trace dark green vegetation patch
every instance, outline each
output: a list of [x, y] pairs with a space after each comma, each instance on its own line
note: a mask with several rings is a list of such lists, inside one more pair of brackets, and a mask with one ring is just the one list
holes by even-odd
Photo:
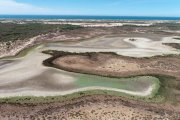
[[180, 40], [180, 38], [176, 37], [173, 39]]
[[29, 38], [42, 34], [47, 34], [47, 33], [59, 31], [72, 30], [80, 28], [80, 26], [72, 25], [53, 25], [45, 24], [35, 23], [21, 24], [5, 23], [0, 23], [0, 42], [5, 42], [19, 40], [17, 39], [22, 40], [23, 40], [27, 38]]
[[162, 44], [170, 46], [176, 49], [180, 49], [180, 43], [164, 43]]
[[161, 86], [157, 95], [159, 96], [163, 96], [165, 99], [165, 101], [175, 105], [180, 105], [180, 78], [173, 77], [167, 76], [158, 76], [160, 77], [156, 76], [159, 78], [161, 85]]
[[173, 23], [169, 22], [171, 23], [159, 23], [154, 25], [154, 27], [157, 27], [155, 28], [160, 27], [161, 27], [166, 30], [166, 29], [171, 30], [180, 30], [180, 24], [172, 22]]

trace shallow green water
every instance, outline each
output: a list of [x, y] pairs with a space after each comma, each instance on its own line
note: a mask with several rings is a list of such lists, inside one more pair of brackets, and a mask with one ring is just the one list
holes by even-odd
[[96, 86], [112, 88], [122, 89], [132, 91], [140, 91], [145, 89], [154, 84], [158, 84], [159, 79], [155, 77], [147, 76], [143, 76], [127, 78], [112, 78], [99, 76], [93, 75], [85, 75], [81, 74], [83, 75], [78, 75], [80, 76], [75, 79], [77, 79], [75, 84], [79, 87], [85, 87]]

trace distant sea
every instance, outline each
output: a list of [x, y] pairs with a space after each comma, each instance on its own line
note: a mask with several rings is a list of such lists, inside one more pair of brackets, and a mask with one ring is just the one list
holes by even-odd
[[64, 20], [180, 20], [180, 17], [149, 17], [143, 16], [145, 17], [141, 16], [88, 16], [72, 15], [0, 15], [0, 19], [31, 19], [36, 20], [40, 19], [49, 20], [55, 20], [59, 19]]

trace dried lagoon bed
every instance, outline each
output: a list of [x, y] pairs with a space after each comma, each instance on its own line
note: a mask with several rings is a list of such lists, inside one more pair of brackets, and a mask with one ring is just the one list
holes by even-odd
[[[46, 114], [47, 115], [62, 118], [79, 119], [72, 115], [75, 113], [79, 116], [85, 117], [83, 111], [87, 113], [93, 114], [93, 110], [90, 110], [88, 106], [90, 105], [97, 106], [98, 109], [93, 109], [98, 112], [96, 116], [101, 116], [107, 118], [106, 114], [107, 108], [111, 108], [113, 112], [111, 118], [124, 117], [127, 119], [133, 118], [133, 116], [138, 116], [139, 120], [142, 115], [145, 119], [148, 116], [164, 119], [162, 118], [179, 118], [178, 114], [179, 110], [176, 106], [170, 106], [173, 99], [173, 105], [178, 105], [178, 98], [175, 97], [179, 95], [178, 90], [179, 81], [177, 78], [177, 82], [173, 82], [170, 86], [167, 86], [167, 82], [171, 79], [172, 80], [176, 79], [175, 78], [163, 76], [147, 77], [150, 79], [145, 80], [143, 76], [138, 77], [138, 76], [130, 78], [123, 78], [119, 79], [115, 78], [108, 78], [96, 76], [78, 74], [52, 68], [47, 67], [42, 65], [42, 61], [51, 57], [51, 55], [41, 53], [42, 51], [49, 50], [59, 50], [59, 49], [71, 52], [72, 49], [75, 52], [83, 52], [76, 49], [83, 46], [75, 46], [59, 43], [54, 45], [54, 43], [49, 43], [42, 46], [36, 48], [32, 50], [32, 52], [28, 53], [28, 50], [21, 56], [17, 58], [13, 58], [13, 63], [4, 63], [8, 67], [0, 69], [1, 90], [5, 89], [0, 93], [9, 92], [12, 97], [5, 96], [0, 99], [1, 105], [1, 113], [3, 120], [9, 113], [12, 120], [14, 117], [21, 118], [25, 117], [30, 118], [47, 118]], [[82, 87], [87, 87], [90, 85], [94, 86], [95, 82], [100, 86], [103, 86], [103, 89], [99, 89], [93, 90], [94, 88], [90, 90], [76, 91], [66, 94], [56, 94], [52, 95], [53, 91], [66, 90], [75, 87], [68, 84], [73, 82]], [[105, 46], [107, 51], [116, 45], [117, 45], [117, 42], [122, 43], [122, 39], [117, 39], [117, 37], [112, 46]], [[141, 95], [145, 92], [154, 85], [152, 95], [146, 94], [143, 96]], [[116, 88], [122, 88], [120, 89], [107, 89], [107, 87], [111, 87], [116, 86]], [[20, 112], [10, 110], [15, 106]], [[117, 111], [114, 109], [125, 109], [126, 107], [126, 112], [121, 111]], [[117, 86], [117, 83], [122, 83], [126, 85], [126, 88], [122, 85]], [[64, 113], [63, 109], [66, 109], [70, 115]], [[177, 89], [175, 93], [173, 86], [177, 85]], [[9, 60], [12, 58], [5, 58], [0, 61]], [[167, 47], [166, 49], [172, 50], [178, 52], [174, 49]], [[123, 102], [115, 104], [114, 101], [122, 101]], [[37, 90], [41, 91], [45, 91], [45, 93], [38, 93]], [[26, 111], [31, 108], [33, 109], [30, 113]], [[120, 48], [116, 50], [122, 50], [121, 46], [115, 46]], [[109, 85], [109, 79], [114, 82]], [[129, 104], [134, 102], [130, 101], [133, 100], [137, 102], [134, 104]], [[17, 92], [17, 94], [11, 94], [12, 91]], [[18, 91], [25, 91], [24, 95]], [[51, 91], [51, 93], [47, 94], [46, 90]], [[26, 94], [27, 91], [31, 91], [30, 94]], [[139, 86], [137, 82], [144, 85]], [[69, 110], [70, 107], [73, 107], [72, 111]], [[60, 85], [67, 85], [65, 88]], [[7, 91], [8, 88], [11, 88], [11, 91]], [[88, 51], [92, 50], [89, 47], [87, 50]], [[61, 111], [62, 115], [59, 115], [59, 111]], [[128, 87], [129, 82], [132, 86]], [[107, 41], [102, 41], [102, 43], [106, 43]], [[114, 113], [119, 114], [119, 116], [113, 114]], [[2, 109], [6, 107], [6, 111]], [[135, 113], [131, 113], [131, 111], [135, 111]], [[96, 52], [103, 51], [102, 49]], [[112, 106], [117, 105], [117, 108]], [[177, 112], [172, 112], [173, 109]], [[100, 112], [104, 115], [99, 115]], [[173, 91], [171, 94], [169, 90]], [[124, 115], [121, 115], [118, 113], [122, 113]], [[35, 89], [34, 93], [31, 92]], [[126, 43], [127, 46], [130, 43]], [[132, 44], [131, 47], [135, 47]], [[88, 78], [88, 81], [84, 80]], [[133, 95], [131, 91], [134, 91]], [[13, 116], [14, 113], [17, 116]], [[36, 96], [33, 95], [36, 93]], [[130, 90], [130, 94], [128, 93]], [[172, 95], [170, 99], [170, 95]], [[81, 107], [75, 106], [77, 105]]]
[[[66, 94], [65, 90], [70, 90], [71, 92], [70, 93], [79, 91], [77, 90], [73, 90], [71, 89], [75, 89], [79, 86], [75, 85], [74, 81], [77, 81], [78, 76], [82, 76], [79, 74], [71, 73], [64, 71], [51, 68], [45, 67], [42, 65], [42, 61], [50, 57], [49, 55], [45, 55], [38, 50], [44, 47], [41, 46], [40, 47], [33, 49], [31, 53], [28, 54], [23, 57], [19, 57], [12, 59], [15, 61], [5, 68], [0, 69], [1, 77], [0, 75], [1, 81], [1, 85], [0, 83], [1, 89], [1, 95], [5, 97], [16, 96], [14, 95], [21, 96], [29, 96], [33, 95], [38, 96], [54, 95], [52, 94], [58, 95], [57, 91], [61, 90], [62, 91], [62, 95], [67, 94], [69, 93], [67, 92]], [[105, 81], [101, 81], [103, 82], [98, 82], [100, 83], [100, 87], [104, 87], [102, 83]], [[146, 87], [149, 89], [147, 86], [143, 87], [142, 85], [142, 89], [140, 91], [144, 89], [145, 91]], [[97, 81], [100, 79], [102, 80], [107, 78], [100, 78], [97, 77]], [[136, 95], [136, 93], [129, 92], [129, 94]], [[114, 84], [111, 85], [109, 89], [110, 91], [113, 86]], [[143, 96], [150, 95], [150, 93], [146, 93], [148, 94], [142, 95]], [[4, 60], [8, 60], [11, 58], [4, 58]], [[98, 87], [95, 89], [105, 89], [107, 88], [98, 88]], [[43, 91], [39, 93], [38, 93], [37, 90]], [[92, 76], [86, 76], [88, 78]], [[47, 91], [51, 91], [52, 92], [47, 92]], [[122, 92], [126, 92], [124, 91], [119, 91]], [[90, 88], [88, 89], [92, 89], [94, 88]], [[114, 90], [118, 91], [117, 89]], [[36, 70], [33, 69], [36, 68]], [[62, 81], [65, 80], [64, 82]], [[152, 85], [147, 85], [150, 86]], [[25, 92], [20, 92], [23, 91]], [[28, 93], [29, 90], [29, 95]]]
[[[12, 94], [12, 96], [16, 95], [20, 96], [24, 94], [24, 96], [29, 96], [34, 95], [34, 92], [30, 90], [33, 89], [45, 91], [45, 92], [43, 93], [48, 95], [52, 94], [46, 91], [52, 91], [52, 92], [60, 90], [68, 90], [66, 89], [72, 90], [72, 88], [76, 88], [74, 84], [68, 85], [67, 82], [63, 83], [63, 85], [67, 85], [66, 88], [59, 87], [62, 85], [62, 80], [58, 80], [57, 77], [64, 79], [70, 80], [70, 82], [75, 81], [74, 76], [79, 77], [74, 73], [69, 73], [65, 71], [53, 69], [54, 68], [49, 68], [45, 67], [42, 65], [42, 61], [50, 57], [50, 55], [46, 55], [40, 52], [42, 51], [52, 49], [63, 49], [65, 45], [62, 43], [56, 44], [53, 48], [53, 43], [48, 43], [48, 44], [37, 46], [33, 48], [29, 48], [18, 55], [23, 55], [18, 57], [20, 58], [14, 58], [15, 62], [17, 60], [18, 62], [13, 65], [9, 66], [9, 68], [5, 69], [3, 69], [0, 71], [2, 75], [1, 76], [0, 78], [2, 78], [1, 83], [1, 90], [2, 92], [6, 91], [7, 92], [5, 97], [8, 97], [8, 91], [9, 93], [12, 90], [13, 91], [14, 89], [15, 94]], [[131, 45], [125, 40], [124, 42], [122, 38], [118, 39], [116, 36], [114, 40], [114, 43], [111, 44], [111, 46], [105, 46], [107, 50], [114, 46], [115, 44], [118, 48], [118, 50], [121, 50], [123, 46], [117, 46], [117, 42], [127, 44], [126, 47], [129, 44], [129, 46], [133, 47], [133, 45]], [[111, 37], [107, 37], [106, 39], [99, 38], [102, 40], [98, 40], [96, 41], [100, 44], [106, 43], [108, 39], [113, 38], [112, 35]], [[81, 42], [74, 46], [76, 46], [79, 48], [81, 44], [83, 45], [85, 44], [81, 43]], [[45, 96], [40, 93], [36, 92], [37, 96]], [[74, 47], [70, 45], [70, 47], [66, 44], [67, 45], [67, 49], [73, 48]], [[135, 93], [130, 92], [129, 91], [130, 95], [136, 95]], [[21, 93], [22, 90], [26, 91], [26, 95], [25, 93]], [[28, 54], [27, 55], [28, 50], [33, 51]], [[43, 81], [39, 80], [43, 78], [47, 78]], [[25, 74], [27, 75], [23, 77], [21, 73], [23, 72], [24, 76]], [[13, 79], [15, 74], [17, 80]], [[54, 81], [53, 83], [48, 83], [51, 78], [51, 82]], [[100, 84], [100, 87], [104, 87], [103, 84]], [[90, 78], [92, 76], [86, 76], [86, 78]], [[29, 95], [28, 93], [27, 95], [27, 91], [31, 91]], [[7, 73], [8, 70], [8, 77], [7, 75], [3, 73]], [[103, 78], [104, 77], [100, 78], [96, 78], [102, 80]], [[12, 89], [7, 91], [6, 87], [7, 89], [11, 88]], [[110, 88], [114, 86], [114, 84], [111, 85]], [[76, 92], [78, 91], [73, 91], [69, 93], [71, 94], [72, 92]], [[129, 93], [125, 91], [124, 91], [119, 91], [122, 92]], [[7, 60], [10, 58], [3, 58]], [[94, 46], [90, 44], [89, 44], [87, 45]], [[76, 52], [76, 47], [74, 49]], [[47, 76], [45, 77], [40, 77], [42, 76]], [[106, 88], [100, 88], [102, 89], [100, 90], [104, 89]], [[29, 66], [28, 68], [27, 70], [27, 66]], [[35, 81], [32, 79], [36, 79]], [[86, 84], [84, 80], [84, 84]], [[138, 95], [140, 95], [139, 92]], [[89, 42], [91, 41], [90, 39]], [[15, 66], [14, 68], [12, 67]], [[63, 74], [58, 74], [61, 73]], [[57, 95], [59, 94], [54, 94]]]

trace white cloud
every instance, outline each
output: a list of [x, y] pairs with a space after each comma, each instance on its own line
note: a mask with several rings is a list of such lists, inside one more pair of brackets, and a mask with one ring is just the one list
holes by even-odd
[[21, 3], [17, 2], [14, 0], [0, 0], [0, 14], [56, 14], [56, 11], [52, 9], [44, 8], [43, 8], [29, 4]]

